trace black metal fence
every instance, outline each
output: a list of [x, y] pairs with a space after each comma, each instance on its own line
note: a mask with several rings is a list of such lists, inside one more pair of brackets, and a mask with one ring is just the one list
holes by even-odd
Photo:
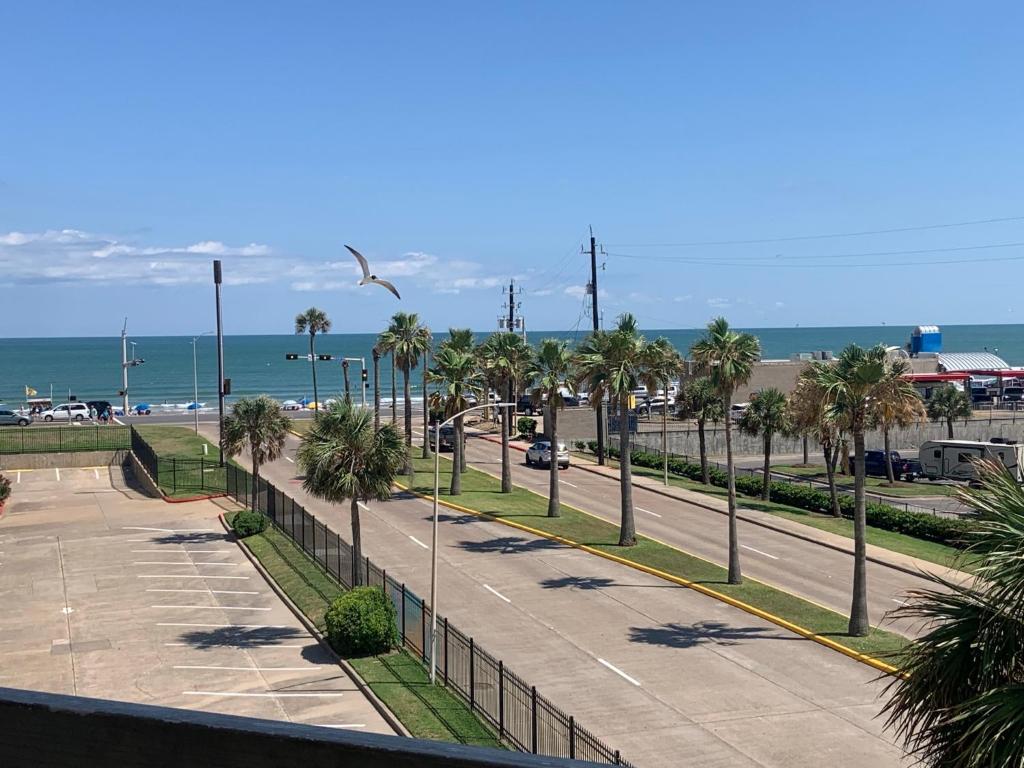
[[0, 427], [0, 454], [77, 452], [86, 451], [106, 451], [127, 450], [131, 444], [128, 426], [116, 425], [93, 425], [78, 426], [74, 424], [60, 427]]
[[130, 427], [130, 448], [157, 485], [168, 495], [185, 494], [208, 494], [223, 493], [227, 492], [226, 477], [226, 468], [219, 465], [217, 460], [182, 458], [167, 458], [159, 456], [138, 432], [135, 428]]
[[[523, 680], [444, 617], [438, 616], [438, 646], [434, 661], [438, 678], [496, 730], [504, 742], [523, 752], [628, 766], [616, 750], [611, 749]], [[227, 493], [245, 506], [261, 511], [324, 570], [346, 588], [351, 588], [353, 568], [351, 545], [267, 480], [259, 479], [256, 499], [252, 498], [252, 476], [244, 470], [230, 465], [225, 468]], [[365, 574], [365, 583], [382, 588], [395, 604], [403, 644], [429, 667], [430, 606], [403, 583], [366, 558], [358, 566]]]

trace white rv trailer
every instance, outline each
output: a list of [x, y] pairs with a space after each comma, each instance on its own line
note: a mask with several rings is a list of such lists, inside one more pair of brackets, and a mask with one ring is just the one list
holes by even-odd
[[977, 462], [983, 460], [993, 461], [1002, 464], [1017, 482], [1024, 482], [1024, 444], [987, 442], [960, 440], [938, 440], [925, 442], [920, 446], [919, 457], [923, 475], [932, 480], [943, 478], [947, 479], [973, 481], [978, 480]]

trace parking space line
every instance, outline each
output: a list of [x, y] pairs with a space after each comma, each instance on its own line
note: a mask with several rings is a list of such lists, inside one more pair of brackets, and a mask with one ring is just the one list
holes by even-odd
[[295, 463], [293, 458], [286, 456], [284, 458], [290, 463]]
[[61, 479], [60, 472], [59, 468], [54, 468], [54, 469], [56, 476], [56, 480], [59, 482]]
[[265, 693], [247, 692], [224, 692], [202, 691], [184, 691], [181, 695], [206, 696], [234, 697], [273, 698], [340, 698], [346, 694], [342, 692], [314, 692], [308, 693], [286, 692], [269, 692]]
[[158, 622], [155, 626], [186, 627], [230, 628], [245, 629], [294, 629], [287, 625], [244, 624], [212, 623], [188, 623]]
[[429, 549], [429, 546], [425, 544], [412, 535], [409, 535], [409, 538], [416, 544], [425, 549]]
[[[178, 550], [182, 553], [189, 554], [212, 554], [229, 553], [235, 551], [230, 549], [222, 549], [218, 550]], [[164, 549], [147, 549], [131, 550], [131, 553], [140, 554], [173, 554], [175, 550]]]
[[232, 610], [255, 611], [271, 611], [270, 607], [225, 606], [215, 605], [204, 606], [198, 605], [151, 605], [150, 609], [179, 609], [202, 610]]
[[340, 729], [347, 729], [364, 728], [367, 726], [364, 724], [354, 724], [313, 724], [317, 727]]
[[172, 574], [152, 575], [148, 574], [146, 575], [137, 575], [137, 578], [148, 579], [164, 578], [175, 579], [192, 579], [196, 578], [203, 579], [242, 580], [249, 580], [250, 576], [226, 576], [216, 575], [194, 574]]
[[603, 665], [636, 686], [640, 687], [641, 685], [638, 681], [605, 660], [601, 658], [597, 660]]
[[214, 670], [233, 671], [256, 672], [314, 672], [318, 671], [315, 666], [297, 667], [246, 667], [224, 666], [202, 665], [175, 665], [172, 669], [187, 670]]
[[[306, 645], [267, 643], [253, 643], [221, 642], [213, 640], [203, 640], [201, 646], [215, 646], [248, 649], [264, 648], [287, 649], [303, 649], [312, 646]], [[163, 643], [164, 647], [187, 647], [191, 648], [196, 647], [194, 643], [174, 642], [172, 643]]]
[[192, 565], [201, 566], [236, 567], [242, 565], [239, 563], [197, 562], [190, 561], [186, 562], [158, 561], [135, 561], [131, 564], [138, 566], [163, 565], [169, 565], [173, 566], [177, 565], [192, 566]]
[[640, 507], [635, 507], [636, 510], [643, 512], [656, 517], [662, 517], [662, 515]]
[[93, 471], [95, 479], [99, 480], [99, 474], [98, 469], [95, 469], [94, 467]]
[[778, 557], [746, 545], [743, 544], [739, 545], [743, 548], [774, 560], [778, 560]]
[[18, 471], [16, 477], [16, 482], [20, 484], [21, 482], [21, 471]]
[[189, 593], [212, 594], [256, 595], [260, 595], [262, 593], [255, 591], [219, 590], [207, 589], [184, 589], [162, 588], [150, 588], [145, 590], [146, 592], [159, 593]]
[[507, 603], [511, 603], [511, 600], [494, 589], [487, 584], [483, 584], [484, 588], [499, 598]]
[[577, 488], [578, 486], [574, 484], [567, 481], [561, 480], [559, 482], [570, 487]]

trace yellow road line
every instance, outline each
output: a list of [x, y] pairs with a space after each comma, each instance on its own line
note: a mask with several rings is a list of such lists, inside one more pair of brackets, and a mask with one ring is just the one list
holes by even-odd
[[[681, 577], [627, 559], [555, 534], [549, 533], [518, 522], [491, 515], [439, 499], [439, 504], [458, 511], [493, 521], [590, 553], [663, 579], [706, 595], [777, 625], [890, 675], [900, 675], [899, 669], [879, 659], [857, 651], [757, 607]], [[433, 497], [418, 492], [396, 481], [396, 486], [420, 498], [432, 501]]]

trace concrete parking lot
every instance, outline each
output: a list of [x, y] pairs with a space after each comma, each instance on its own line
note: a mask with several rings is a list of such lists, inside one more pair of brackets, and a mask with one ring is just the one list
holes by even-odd
[[273, 592], [237, 546], [227, 537], [216, 516], [223, 510], [210, 502], [170, 504], [143, 496], [126, 485], [118, 469], [99, 468], [8, 471], [14, 485], [13, 500], [0, 524], [0, 685], [377, 732], [394, 733], [375, 708]]

